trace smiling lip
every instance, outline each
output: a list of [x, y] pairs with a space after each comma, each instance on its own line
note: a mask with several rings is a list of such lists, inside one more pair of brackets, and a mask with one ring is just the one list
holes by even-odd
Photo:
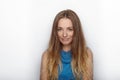
[[64, 41], [68, 41], [70, 39], [61, 39]]

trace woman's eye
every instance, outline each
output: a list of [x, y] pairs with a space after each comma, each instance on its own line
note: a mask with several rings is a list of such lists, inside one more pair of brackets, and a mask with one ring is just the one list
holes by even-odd
[[72, 30], [74, 29], [70, 28], [67, 30], [74, 31]]

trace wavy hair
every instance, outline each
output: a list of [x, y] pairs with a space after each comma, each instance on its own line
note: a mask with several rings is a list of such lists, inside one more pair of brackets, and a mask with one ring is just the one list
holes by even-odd
[[87, 68], [87, 62], [86, 62], [88, 55], [87, 56], [86, 46], [85, 37], [84, 37], [82, 28], [81, 23], [79, 19], [79, 18], [75, 12], [69, 9], [65, 10], [64, 10], [58, 13], [55, 18], [53, 23], [51, 36], [50, 39], [48, 48], [47, 52], [48, 50], [48, 57], [47, 68], [48, 72], [47, 76], [48, 75], [47, 79], [50, 80], [57, 80], [58, 78], [58, 68], [59, 64], [61, 68], [62, 65], [61, 64], [60, 55], [60, 53], [59, 55], [61, 48], [62, 50], [62, 45], [59, 40], [57, 33], [57, 29], [58, 23], [61, 18], [67, 18], [71, 20], [73, 25], [74, 34], [72, 43], [71, 47], [72, 55], [72, 59], [71, 63], [72, 69], [74, 75], [77, 80], [80, 80], [81, 77], [79, 76], [84, 76], [89, 80], [90, 78], [90, 76], [86, 70]]

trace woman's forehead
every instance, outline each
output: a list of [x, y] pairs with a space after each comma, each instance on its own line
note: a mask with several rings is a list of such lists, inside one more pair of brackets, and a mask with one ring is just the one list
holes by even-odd
[[58, 27], [65, 27], [63, 26], [69, 27], [73, 27], [72, 21], [70, 19], [66, 18], [61, 18], [58, 22]]

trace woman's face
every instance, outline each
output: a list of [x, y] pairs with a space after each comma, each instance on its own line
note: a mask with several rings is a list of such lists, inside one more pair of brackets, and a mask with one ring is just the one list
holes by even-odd
[[60, 42], [64, 45], [62, 46], [70, 46], [73, 39], [74, 30], [73, 29], [73, 25], [70, 19], [66, 18], [61, 18], [58, 23], [57, 32]]

